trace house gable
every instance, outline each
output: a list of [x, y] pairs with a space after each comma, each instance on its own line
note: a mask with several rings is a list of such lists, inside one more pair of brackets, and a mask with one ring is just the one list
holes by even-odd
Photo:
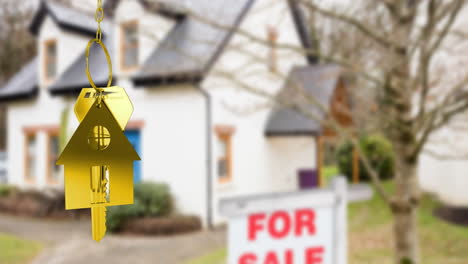
[[[134, 75], [134, 71], [121, 71], [120, 66], [121, 57], [120, 53], [121, 43], [121, 30], [119, 21], [123, 22], [126, 20], [138, 19], [138, 23], [141, 24], [142, 30], [148, 31], [151, 37], [139, 37], [142, 46], [139, 49], [139, 61], [143, 62], [158, 46], [160, 40], [155, 40], [153, 32], [165, 27], [168, 32], [167, 36], [160, 36], [164, 39], [169, 38], [173, 32], [173, 28], [176, 28], [179, 22], [176, 23], [160, 17], [158, 12], [147, 11], [139, 1], [118, 1], [115, 5], [116, 11], [121, 10], [128, 15], [118, 19], [117, 23], [112, 23], [106, 19], [102, 24], [104, 42], [113, 60], [114, 69], [113, 84], [115, 84], [118, 78], [125, 78]], [[86, 64], [86, 60], [84, 50], [78, 57], [48, 89], [54, 95], [77, 94], [81, 88], [90, 86], [88, 80], [83, 72]], [[89, 62], [95, 84], [100, 87], [105, 87], [108, 80], [107, 61], [100, 49], [99, 45], [91, 45], [90, 54], [95, 54], [89, 57]], [[127, 7], [131, 8], [131, 12], [124, 10]], [[143, 16], [135, 16], [134, 12]], [[158, 25], [164, 21], [165, 25]]]
[[[351, 122], [349, 116], [344, 117], [342, 113], [337, 111], [338, 105], [345, 98], [336, 98], [344, 96], [345, 87], [341, 77], [341, 68], [336, 65], [328, 64], [330, 65], [317, 65], [293, 68], [284, 87], [283, 87], [278, 95], [281, 100], [286, 100], [292, 107], [279, 107], [273, 111], [270, 115], [265, 128], [265, 135], [270, 136], [303, 135], [309, 135], [314, 136], [322, 134], [324, 131], [322, 124], [329, 116], [331, 111], [334, 117], [338, 116], [345, 122]], [[303, 112], [309, 113], [314, 115], [316, 119], [306, 116]]]
[[[47, 15], [44, 19], [37, 38], [37, 46], [39, 62], [39, 71], [38, 69], [39, 77], [39, 84], [43, 87], [49, 87], [55, 84], [55, 83], [70, 66], [74, 64], [77, 59], [85, 51], [86, 44], [89, 39], [88, 37], [75, 33], [76, 32], [65, 31], [53, 20], [51, 15]], [[51, 63], [55, 64], [55, 74], [51, 78], [47, 73], [47, 63]], [[54, 61], [50, 61], [48, 50], [48, 46], [52, 43], [55, 47]]]

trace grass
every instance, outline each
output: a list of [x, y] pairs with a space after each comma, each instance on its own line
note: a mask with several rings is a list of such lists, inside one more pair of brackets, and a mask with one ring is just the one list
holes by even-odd
[[39, 243], [33, 241], [25, 240], [9, 235], [0, 233], [0, 263], [5, 264], [20, 264], [27, 263], [39, 252], [42, 247]]
[[221, 248], [208, 254], [188, 262], [185, 264], [225, 264], [227, 253], [226, 249], [225, 248]]
[[[389, 264], [393, 264], [392, 217], [390, 212], [382, 200], [375, 194], [373, 199], [362, 202], [350, 204], [348, 217], [349, 219], [349, 264], [365, 264], [370, 263]], [[422, 263], [427, 264], [464, 264], [468, 263], [468, 227], [463, 227], [450, 224], [443, 221], [433, 216], [433, 211], [438, 205], [437, 201], [429, 196], [425, 196], [422, 201], [418, 214], [418, 222], [420, 246], [421, 246]], [[198, 259], [192, 260], [186, 264], [225, 264], [226, 254], [226, 250], [218, 250]], [[388, 181], [384, 187], [391, 192], [393, 185]]]
[[[375, 196], [373, 199], [365, 202], [351, 204], [349, 208], [350, 250], [350, 264], [371, 263], [392, 263], [393, 248], [392, 217], [390, 212], [382, 200]], [[437, 264], [441, 263], [448, 264], [466, 264], [468, 261], [468, 228], [450, 224], [437, 218], [433, 215], [433, 211], [438, 205], [437, 201], [427, 195], [422, 200], [418, 213], [418, 225], [422, 259], [422, 263], [427, 264]], [[386, 182], [385, 187], [388, 190], [394, 189], [392, 184]]]

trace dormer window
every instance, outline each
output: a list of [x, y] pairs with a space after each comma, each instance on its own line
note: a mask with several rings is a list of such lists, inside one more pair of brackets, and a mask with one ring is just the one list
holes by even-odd
[[52, 80], [56, 77], [57, 71], [57, 45], [56, 40], [52, 39], [45, 42], [44, 47], [44, 64], [45, 80], [48, 81]]
[[131, 21], [121, 25], [121, 68], [124, 70], [128, 70], [136, 68], [138, 65], [139, 46], [138, 35], [138, 21]]

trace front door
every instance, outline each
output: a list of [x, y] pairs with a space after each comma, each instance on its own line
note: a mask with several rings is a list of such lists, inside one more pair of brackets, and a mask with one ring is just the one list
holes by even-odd
[[[125, 133], [129, 141], [133, 146], [135, 150], [140, 156], [141, 158], [141, 139], [140, 134], [141, 134], [139, 130], [126, 130]], [[134, 161], [134, 183], [137, 183], [141, 181], [141, 161]]]

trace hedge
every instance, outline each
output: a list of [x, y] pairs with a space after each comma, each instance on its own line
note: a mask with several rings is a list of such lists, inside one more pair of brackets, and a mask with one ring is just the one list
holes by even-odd
[[134, 204], [108, 207], [107, 214], [107, 229], [112, 232], [119, 231], [126, 220], [137, 218], [150, 217], [161, 217], [170, 215], [173, 211], [173, 202], [168, 185], [159, 183], [137, 183], [134, 188]]
[[[394, 162], [395, 156], [392, 144], [383, 136], [378, 134], [374, 134], [372, 135], [364, 136], [360, 138], [359, 143], [362, 150], [369, 161], [371, 166], [376, 170], [380, 178], [381, 179], [386, 180], [392, 178], [395, 172], [395, 167]], [[336, 155], [339, 170], [343, 174], [351, 181], [352, 180], [353, 160], [352, 154], [354, 146], [350, 141], [346, 141], [338, 147]], [[360, 168], [359, 175], [361, 181], [369, 181], [370, 177], [361, 160], [359, 163]]]

